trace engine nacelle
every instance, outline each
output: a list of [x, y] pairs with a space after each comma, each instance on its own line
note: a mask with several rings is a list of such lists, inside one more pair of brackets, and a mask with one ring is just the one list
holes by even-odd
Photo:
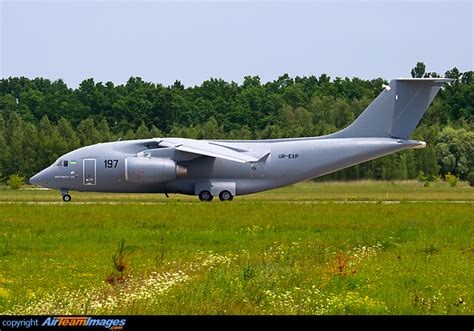
[[162, 158], [135, 157], [125, 158], [125, 179], [128, 181], [138, 183], [157, 183], [164, 182], [176, 179], [178, 177], [186, 175], [187, 171], [185, 167], [176, 164], [174, 160]]

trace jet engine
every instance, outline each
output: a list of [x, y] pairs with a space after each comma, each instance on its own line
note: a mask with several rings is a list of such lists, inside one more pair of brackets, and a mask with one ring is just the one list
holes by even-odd
[[131, 157], [125, 159], [125, 179], [128, 181], [138, 183], [157, 183], [164, 182], [176, 179], [178, 177], [185, 176], [187, 173], [187, 168], [179, 165], [173, 160], [164, 158], [144, 157]]

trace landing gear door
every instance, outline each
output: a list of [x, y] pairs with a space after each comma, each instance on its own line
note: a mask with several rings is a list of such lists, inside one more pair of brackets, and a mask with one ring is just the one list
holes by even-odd
[[86, 185], [96, 185], [96, 159], [84, 159], [83, 162], [83, 184]]

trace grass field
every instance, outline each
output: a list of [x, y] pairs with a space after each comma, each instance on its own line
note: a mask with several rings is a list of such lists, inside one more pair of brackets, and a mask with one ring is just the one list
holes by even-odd
[[237, 198], [230, 202], [200, 203], [196, 197], [172, 196], [168, 200], [163, 195], [72, 193], [73, 203], [62, 204], [58, 191], [0, 189], [0, 314], [355, 314], [474, 314], [474, 189], [461, 182], [456, 188], [440, 182], [428, 188], [417, 182], [376, 182], [320, 183], [308, 182], [276, 190]]

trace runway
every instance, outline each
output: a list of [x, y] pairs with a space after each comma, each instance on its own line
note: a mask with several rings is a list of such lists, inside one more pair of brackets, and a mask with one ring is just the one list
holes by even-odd
[[[361, 201], [319, 200], [313, 201], [309, 200], [287, 201], [275, 201], [257, 200], [253, 201], [249, 200], [245, 200], [241, 201], [235, 201], [230, 203], [235, 204], [235, 203], [248, 204], [257, 203], [284, 204], [380, 204], [387, 205], [408, 203], [409, 204], [427, 203], [446, 204], [474, 204], [474, 201], [470, 200], [454, 200], [450, 201], [442, 200], [388, 200], [384, 201], [362, 200]], [[191, 205], [200, 204], [204, 203], [199, 201], [193, 202], [171, 200], [173, 201], [142, 202], [112, 201], [83, 201], [73, 202], [51, 201], [0, 201], [0, 205], [43, 205], [47, 206], [52, 205], [66, 206], [71, 205], [156, 205], [179, 204], [184, 204]]]

